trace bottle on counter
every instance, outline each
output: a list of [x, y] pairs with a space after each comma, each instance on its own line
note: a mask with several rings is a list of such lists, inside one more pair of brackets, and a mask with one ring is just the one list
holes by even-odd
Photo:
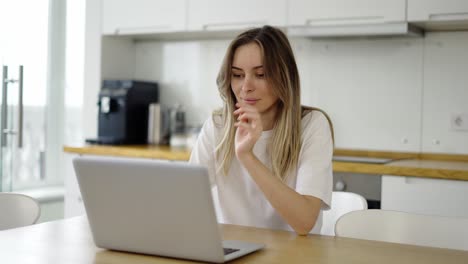
[[171, 147], [186, 147], [187, 145], [186, 124], [185, 115], [185, 111], [182, 105], [176, 104], [170, 111], [170, 143]]

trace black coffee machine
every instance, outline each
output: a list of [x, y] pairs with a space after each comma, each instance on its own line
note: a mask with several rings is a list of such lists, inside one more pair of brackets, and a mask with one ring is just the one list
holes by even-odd
[[157, 83], [131, 80], [104, 80], [103, 85], [99, 93], [98, 108], [99, 106], [98, 119], [98, 139], [87, 139], [85, 142], [95, 144], [147, 144], [148, 118], [148, 114], [149, 104], [159, 102], [159, 92]]

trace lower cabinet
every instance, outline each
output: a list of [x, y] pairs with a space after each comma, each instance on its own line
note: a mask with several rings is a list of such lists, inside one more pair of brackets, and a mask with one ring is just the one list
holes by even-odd
[[451, 180], [427, 178], [399, 176], [382, 175], [382, 187], [381, 208], [385, 210], [392, 210], [432, 215], [456, 217], [468, 217], [468, 181]]

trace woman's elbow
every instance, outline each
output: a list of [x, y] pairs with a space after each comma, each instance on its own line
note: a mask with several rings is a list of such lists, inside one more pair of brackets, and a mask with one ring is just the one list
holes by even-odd
[[293, 228], [297, 235], [305, 236], [308, 235], [313, 228], [315, 224], [316, 221], [315, 220], [313, 221], [306, 222], [298, 226]]
[[300, 236], [307, 236], [309, 232], [305, 231], [300, 231], [296, 230], [296, 234]]

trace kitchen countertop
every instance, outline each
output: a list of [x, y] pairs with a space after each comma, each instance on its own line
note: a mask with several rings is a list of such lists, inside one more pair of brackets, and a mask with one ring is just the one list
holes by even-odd
[[[333, 160], [333, 168], [334, 172], [342, 172], [370, 174], [408, 176], [468, 181], [468, 155], [437, 154], [429, 153], [410, 153], [360, 150], [335, 149], [334, 153], [337, 160]], [[83, 145], [81, 146], [64, 146], [64, 151], [68, 153], [95, 155], [120, 156], [144, 158], [163, 159], [185, 161], [189, 159], [190, 155], [190, 150], [185, 148], [172, 148], [168, 146], [141, 145], [133, 146]]]
[[190, 150], [183, 148], [173, 148], [169, 146], [145, 145], [85, 145], [81, 146], [64, 146], [64, 151], [66, 152], [80, 154], [98, 155], [117, 156], [144, 158], [161, 159], [174, 160], [185, 161], [189, 160], [190, 154]]

